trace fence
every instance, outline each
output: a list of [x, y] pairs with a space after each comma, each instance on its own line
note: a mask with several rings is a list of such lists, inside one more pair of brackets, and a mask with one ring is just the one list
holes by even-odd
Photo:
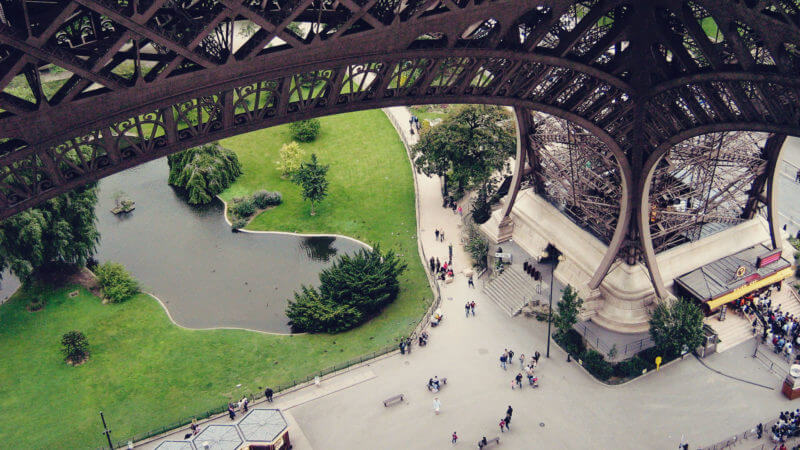
[[748, 447], [752, 449], [772, 449], [775, 445], [770, 439], [772, 426], [777, 423], [777, 418], [763, 425], [763, 432], [760, 439], [756, 430], [757, 425], [744, 432], [718, 442], [710, 446], [704, 447], [699, 447], [699, 450], [720, 450], [730, 448], [735, 446], [752, 444], [756, 447]]
[[610, 345], [601, 338], [583, 323], [578, 323], [573, 327], [578, 333], [582, 335], [585, 341], [596, 350], [608, 356], [612, 353], [612, 348], [615, 354], [612, 360], [622, 360], [631, 357], [643, 350], [654, 346], [654, 342], [650, 336], [624, 345], [623, 347], [615, 348], [615, 345]]
[[[291, 388], [310, 382], [317, 376], [321, 377], [337, 372], [397, 350], [395, 344], [348, 361], [339, 365], [335, 365], [311, 374], [304, 378], [296, 379], [289, 383], [272, 388], [277, 395], [286, 395]], [[201, 420], [226, 412], [228, 408], [228, 403], [198, 414], [184, 417], [174, 422], [144, 433], [137, 434], [125, 439], [116, 442], [116, 448], [125, 447], [129, 441], [137, 442], [161, 435], [171, 430], [186, 426], [194, 419]], [[412, 337], [416, 336], [429, 325], [432, 313], [441, 304], [441, 293], [439, 285], [426, 268], [425, 272], [430, 284], [435, 291], [435, 296], [425, 315], [412, 333]], [[408, 157], [411, 162], [410, 147], [404, 134], [395, 117], [390, 113], [383, 110], [395, 127], [405, 147]], [[419, 191], [416, 175], [413, 176], [414, 181], [416, 204], [417, 236], [419, 236], [420, 218]], [[417, 242], [419, 252], [425, 267], [426, 255], [420, 239], [418, 237]], [[263, 397], [263, 392], [246, 394], [248, 398], [254, 401]]]

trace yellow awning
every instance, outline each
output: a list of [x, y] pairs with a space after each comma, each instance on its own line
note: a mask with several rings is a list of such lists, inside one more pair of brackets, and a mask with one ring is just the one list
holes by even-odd
[[778, 282], [794, 274], [794, 270], [791, 266], [783, 269], [769, 276], [739, 287], [729, 293], [707, 302], [705, 303], [712, 311], [722, 305], [740, 298], [751, 292], [761, 288]]

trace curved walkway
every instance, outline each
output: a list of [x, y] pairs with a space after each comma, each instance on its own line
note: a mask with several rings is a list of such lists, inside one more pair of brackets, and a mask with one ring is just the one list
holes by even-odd
[[[278, 396], [272, 406], [281, 408], [292, 426], [291, 434], [295, 450], [320, 449], [330, 450], [359, 448], [416, 449], [450, 448], [450, 436], [455, 430], [460, 438], [458, 446], [473, 447], [480, 436], [500, 436], [503, 448], [612, 448], [617, 449], [676, 448], [683, 438], [694, 448], [715, 442], [772, 418], [781, 409], [790, 408], [779, 392], [741, 383], [707, 370], [693, 358], [664, 367], [661, 371], [622, 386], [609, 387], [595, 381], [574, 362], [566, 362], [566, 354], [553, 343], [550, 360], [545, 358], [546, 324], [518, 316], [511, 319], [480, 292], [481, 282], [476, 280], [476, 289], [470, 289], [461, 271], [469, 264], [460, 243], [459, 217], [442, 208], [439, 179], [416, 174], [419, 190], [420, 242], [426, 254], [447, 259], [449, 242], [453, 244], [454, 264], [458, 271], [454, 283], [441, 286], [444, 320], [439, 327], [429, 329], [430, 341], [428, 347], [414, 347], [411, 355], [392, 354], [323, 379], [319, 386], [309, 385]], [[749, 356], [749, 347], [740, 346], [705, 360], [721, 370], [767, 385], [779, 386], [780, 381]], [[539, 369], [540, 389], [511, 389], [511, 379], [520, 370], [517, 358], [506, 372], [499, 366], [498, 357], [506, 347], [529, 356], [535, 349], [543, 353]], [[437, 394], [441, 402], [441, 415], [432, 414], [433, 395], [423, 385], [432, 376], [448, 377], [448, 384]], [[385, 109], [398, 125], [405, 141], [414, 144], [416, 136], [406, 134], [409, 114], [406, 108]], [[497, 424], [510, 404], [514, 409], [511, 431], [501, 434]], [[406, 396], [404, 402], [385, 408], [381, 401], [401, 392]], [[477, 301], [476, 317], [464, 317], [464, 303], [467, 299]], [[444, 230], [446, 242], [437, 242], [434, 237], [434, 229]], [[179, 441], [186, 429], [175, 430], [171, 438]], [[210, 422], [230, 423], [226, 416]], [[142, 446], [153, 449], [160, 440]]]

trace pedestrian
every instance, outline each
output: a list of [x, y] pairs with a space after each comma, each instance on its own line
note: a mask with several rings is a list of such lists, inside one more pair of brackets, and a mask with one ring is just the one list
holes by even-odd
[[520, 388], [521, 390], [522, 386], [522, 381], [523, 377], [521, 373], [518, 373], [515, 378], [516, 383], [519, 389]]
[[511, 389], [514, 390], [516, 385], [516, 381], [513, 377], [510, 384], [511, 384]]
[[248, 406], [249, 402], [246, 396], [240, 400], [239, 405], [240, 409], [244, 412], [247, 412], [248, 410]]
[[500, 431], [503, 432], [506, 425], [505, 420], [501, 419], [500, 423], [499, 421]]
[[440, 233], [438, 229], [439, 228], [435, 229], [435, 237], [438, 242], [439, 239], [439, 235]]
[[433, 401], [433, 409], [436, 415], [438, 415], [440, 411], [441, 404], [438, 397], [435, 397]]
[[510, 404], [506, 412], [506, 415], [509, 417], [511, 417], [513, 413], [513, 409]]
[[478, 447], [482, 449], [484, 447], [488, 445], [487, 439], [484, 435], [481, 440], [478, 443]]
[[459, 216], [463, 216], [463, 211], [461, 206], [458, 206], [457, 211]]
[[537, 349], [537, 351], [535, 351], [533, 358], [538, 365], [539, 357], [540, 359], [540, 354]]
[[235, 419], [235, 411], [233, 405], [234, 404], [229, 403], [228, 411], [230, 419], [233, 420]]
[[444, 242], [444, 231], [442, 231], [444, 230], [440, 231], [440, 241], [443, 242]]
[[192, 431], [193, 435], [197, 435], [199, 432], [199, 427], [195, 418], [193, 418], [192, 421], [190, 428]]
[[525, 355], [523, 354], [522, 353], [519, 357], [520, 365], [521, 368], [524, 368]]
[[508, 361], [512, 363], [513, 365], [513, 358], [514, 354], [513, 350], [507, 350], [508, 357]]
[[436, 272], [438, 273], [440, 271], [441, 265], [439, 258], [437, 256], [436, 261]]
[[406, 352], [409, 354], [411, 354], [411, 342], [412, 344], [410, 337], [408, 338], [406, 338], [405, 342]]
[[403, 340], [401, 340], [399, 346], [402, 355], [406, 354], [405, 353], [405, 341]]
[[452, 244], [449, 244], [448, 247], [449, 257], [448, 261], [449, 259], [450, 264], [452, 264], [453, 249]]
[[267, 387], [265, 390], [265, 396], [267, 401], [271, 403], [273, 400], [273, 391], [271, 388]]
[[506, 428], [506, 430], [510, 430], [511, 415], [506, 415], [505, 419], [504, 420]]
[[435, 268], [435, 260], [432, 256], [429, 261], [429, 265], [431, 272], [434, 272]]
[[506, 363], [508, 358], [508, 354], [507, 350], [500, 356], [500, 360], [501, 366], [505, 371], [506, 369]]
[[466, 317], [469, 317], [470, 309], [470, 303], [468, 300], [465, 304], [465, 313]]
[[475, 316], [475, 309], [476, 303], [474, 300], [470, 302], [470, 309], [473, 316]]
[[474, 288], [474, 284], [473, 277], [470, 275], [468, 278], [468, 287], [473, 288]]
[[454, 431], [452, 435], [451, 443], [456, 444], [458, 439], [457, 433]]

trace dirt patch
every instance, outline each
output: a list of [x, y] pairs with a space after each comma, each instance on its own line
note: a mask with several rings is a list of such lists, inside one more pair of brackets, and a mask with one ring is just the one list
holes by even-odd
[[89, 358], [87, 357], [86, 357], [81, 360], [76, 362], [71, 360], [72, 359], [68, 358], [66, 359], [66, 363], [71, 366], [76, 367], [81, 365], [87, 362]]

